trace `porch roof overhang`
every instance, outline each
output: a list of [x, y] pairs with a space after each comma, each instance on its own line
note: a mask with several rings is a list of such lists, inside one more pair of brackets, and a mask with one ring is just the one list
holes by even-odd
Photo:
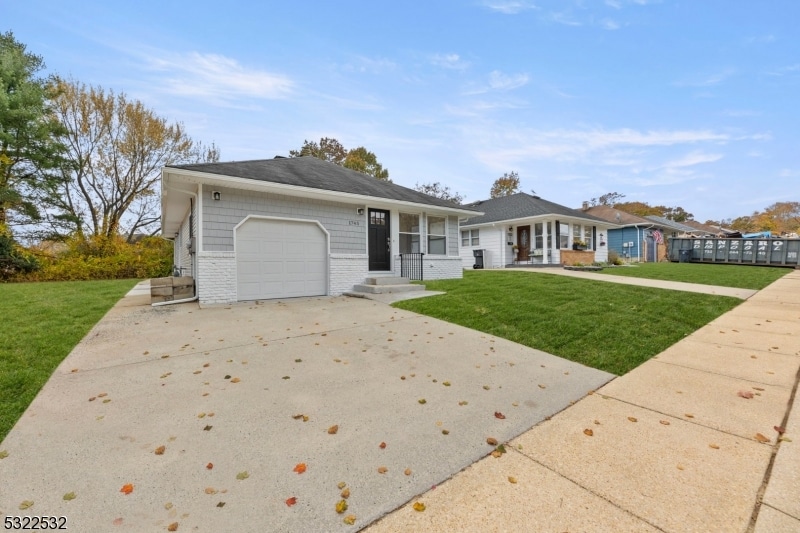
[[460, 224], [459, 228], [472, 228], [505, 226], [512, 225], [514, 226], [526, 223], [535, 223], [551, 221], [561, 221], [573, 223], [579, 221], [586, 225], [601, 226], [613, 229], [622, 227], [621, 225], [603, 221], [594, 218], [590, 219], [581, 217], [555, 214], [546, 214], [544, 215], [539, 215], [522, 217], [498, 221], [473, 224]]

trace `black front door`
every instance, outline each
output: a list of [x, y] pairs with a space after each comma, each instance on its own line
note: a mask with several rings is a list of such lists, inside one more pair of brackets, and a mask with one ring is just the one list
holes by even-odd
[[390, 214], [388, 210], [369, 209], [368, 240], [369, 271], [387, 271], [391, 269], [390, 252]]

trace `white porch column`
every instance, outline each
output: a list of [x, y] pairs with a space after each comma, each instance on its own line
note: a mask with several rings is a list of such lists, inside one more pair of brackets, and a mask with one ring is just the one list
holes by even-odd
[[543, 228], [542, 233], [542, 251], [543, 249], [542, 258], [542, 264], [549, 264], [549, 256], [550, 252], [547, 245], [548, 233], [548, 227], [549, 221], [543, 221], [542, 224]]

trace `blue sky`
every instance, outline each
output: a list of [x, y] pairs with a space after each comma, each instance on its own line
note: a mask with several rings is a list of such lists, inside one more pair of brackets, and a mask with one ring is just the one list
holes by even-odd
[[183, 122], [192, 138], [221, 147], [222, 160], [269, 159], [324, 136], [338, 138], [348, 149], [363, 145], [376, 154], [394, 182], [405, 186], [438, 181], [472, 200], [487, 199], [492, 182], [505, 172], [518, 171], [523, 190], [571, 207], [611, 191], [625, 193], [626, 200], [685, 207], [700, 221], [744, 216], [778, 201], [800, 201], [800, 38], [797, 31], [800, 3], [795, 0], [518, 0], [413, 1], [353, 0], [290, 2], [50, 1], [3, 2], [0, 31], [13, 30], [16, 38], [45, 59], [49, 72], [130, 95], [170, 120]]

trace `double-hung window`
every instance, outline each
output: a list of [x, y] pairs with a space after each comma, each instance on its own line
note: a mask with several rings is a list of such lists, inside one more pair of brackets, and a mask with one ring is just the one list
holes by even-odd
[[446, 220], [444, 217], [430, 216], [428, 218], [428, 254], [441, 255], [446, 255], [447, 251], [446, 244]]
[[400, 253], [420, 253], [420, 219], [419, 215], [415, 214], [400, 213], [399, 238], [399, 249]]
[[559, 248], [570, 248], [570, 225], [567, 223], [561, 223], [559, 226]]
[[479, 238], [479, 229], [474, 229], [470, 230], [461, 230], [461, 243], [462, 247], [475, 246], [479, 246], [480, 243]]

